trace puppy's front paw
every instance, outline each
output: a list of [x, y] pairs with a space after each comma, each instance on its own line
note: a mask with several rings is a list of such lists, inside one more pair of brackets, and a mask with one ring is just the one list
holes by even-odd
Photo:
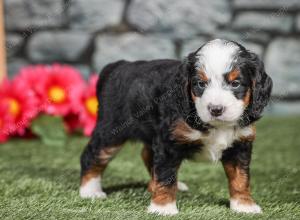
[[260, 206], [253, 202], [253, 203], [246, 204], [248, 203], [241, 203], [239, 200], [235, 199], [230, 199], [230, 207], [233, 211], [241, 213], [251, 213], [255, 214], [262, 213], [262, 210]]
[[84, 198], [90, 198], [94, 199], [96, 198], [100, 198], [102, 199], [107, 197], [106, 193], [102, 191], [102, 189], [100, 183], [100, 178], [92, 178], [86, 183], [80, 187], [80, 192], [79, 192], [81, 197]]
[[103, 199], [107, 197], [106, 193], [101, 191], [88, 191], [80, 190], [80, 194], [81, 198], [87, 198], [96, 199], [100, 198], [98, 199]]
[[174, 215], [178, 214], [178, 210], [176, 204], [176, 202], [169, 203], [164, 205], [155, 204], [154, 202], [151, 202], [150, 206], [148, 208], [148, 213], [151, 213], [165, 216], [170, 215]]
[[179, 191], [188, 191], [189, 190], [188, 186], [183, 182], [179, 181], [177, 183], [177, 187]]

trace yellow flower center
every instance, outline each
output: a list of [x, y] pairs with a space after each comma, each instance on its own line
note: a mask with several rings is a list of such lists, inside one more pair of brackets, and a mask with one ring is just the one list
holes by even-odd
[[16, 117], [20, 114], [21, 110], [20, 104], [19, 103], [16, 99], [11, 98], [8, 100], [9, 106], [9, 112], [15, 117]]
[[97, 114], [98, 106], [98, 102], [96, 96], [95, 96], [88, 98], [85, 102], [85, 104], [86, 108], [91, 115], [96, 116]]
[[54, 86], [50, 88], [48, 94], [50, 101], [52, 101], [54, 103], [61, 103], [65, 101], [66, 97], [66, 93], [64, 89], [60, 87], [56, 86]]

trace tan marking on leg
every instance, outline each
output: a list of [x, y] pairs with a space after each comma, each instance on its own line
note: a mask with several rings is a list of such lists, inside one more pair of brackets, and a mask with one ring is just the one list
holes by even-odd
[[228, 180], [229, 186], [229, 190], [231, 199], [235, 199], [239, 201], [239, 203], [248, 205], [253, 204], [254, 204], [254, 202], [250, 194], [249, 176], [248, 175], [244, 170], [230, 162], [223, 162], [224, 169], [226, 173]]
[[141, 153], [143, 161], [147, 169], [147, 170], [151, 176], [152, 168], [152, 161], [153, 157], [152, 159], [153, 156], [149, 148], [149, 146], [145, 145], [144, 146]]
[[121, 148], [121, 146], [111, 146], [113, 147], [108, 147], [101, 149], [98, 158], [98, 162], [91, 167], [81, 178], [81, 186], [85, 185], [91, 179], [102, 175], [109, 162], [116, 154]]
[[157, 182], [156, 180], [152, 180], [150, 184], [149, 185], [149, 189], [151, 193], [152, 191], [152, 202], [154, 202], [156, 204], [163, 205], [174, 202], [176, 199], [177, 185], [175, 184], [171, 185], [171, 186], [162, 184]]
[[88, 183], [90, 179], [95, 178], [101, 175], [102, 171], [106, 168], [102, 167], [100, 168], [94, 167], [93, 168], [86, 172], [84, 176], [81, 177], [81, 184], [79, 185], [83, 186], [87, 183]]

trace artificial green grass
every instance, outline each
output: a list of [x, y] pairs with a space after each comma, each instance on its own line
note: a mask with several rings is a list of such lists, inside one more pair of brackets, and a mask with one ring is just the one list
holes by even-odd
[[0, 219], [258, 219], [300, 219], [300, 117], [291, 117], [287, 118], [265, 118], [258, 123], [258, 131], [257, 140], [254, 147], [251, 171], [252, 175], [251, 182], [253, 196], [262, 207], [264, 212], [260, 215], [237, 214], [228, 209], [228, 193], [225, 175], [220, 164], [206, 163], [185, 162], [180, 170], [179, 179], [187, 183], [190, 189], [188, 192], [179, 192], [177, 203], [181, 213], [173, 217], [159, 217], [145, 212], [150, 200], [150, 196], [146, 189], [149, 178], [140, 156], [141, 145], [137, 143], [127, 143], [121, 152], [110, 164], [104, 176], [104, 189], [108, 194], [108, 198], [104, 200], [83, 200], [78, 196], [79, 174], [79, 156], [88, 139], [80, 137], [71, 137], [65, 147], [45, 146], [38, 140], [13, 140], [6, 144], [0, 146]]

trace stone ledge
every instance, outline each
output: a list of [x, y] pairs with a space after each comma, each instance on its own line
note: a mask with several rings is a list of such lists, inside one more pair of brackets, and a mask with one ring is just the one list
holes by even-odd
[[188, 56], [189, 53], [194, 52], [204, 44], [208, 41], [205, 37], [196, 37], [196, 38], [185, 41], [183, 43], [181, 51], [180, 56], [182, 59]]
[[200, 33], [214, 33], [219, 25], [225, 25], [231, 20], [231, 11], [228, 2], [223, 0], [213, 0], [209, 1], [203, 0], [184, 0], [186, 1], [178, 0], [153, 0], [149, 1], [133, 0], [128, 9], [127, 18], [130, 24], [137, 28], [141, 32], [160, 32], [167, 34], [173, 38], [178, 38], [183, 39], [190, 38]]
[[258, 9], [270, 9], [287, 8], [285, 9], [291, 10], [300, 9], [300, 1], [298, 0], [234, 0], [233, 2], [233, 6], [236, 8]]
[[296, 28], [299, 33], [300, 31], [300, 14], [298, 14], [296, 18]]
[[265, 62], [266, 70], [272, 78], [274, 83], [273, 94], [278, 96], [300, 95], [300, 79], [299, 75], [300, 65], [300, 46], [299, 39], [293, 38], [277, 38], [268, 46], [265, 57]]
[[97, 37], [95, 44], [96, 46], [96, 50], [93, 56], [93, 63], [94, 69], [98, 72], [107, 64], [118, 60], [123, 59], [131, 61], [138, 60], [144, 60], [164, 58], [175, 58], [175, 47], [172, 41], [156, 36], [145, 36], [135, 33], [125, 33], [127, 34], [117, 35], [106, 34]]
[[38, 0], [40, 1], [32, 0], [5, 0], [5, 16], [6, 29], [9, 30], [25, 31], [29, 29], [37, 28], [56, 27], [60, 27], [64, 25], [67, 19], [64, 15], [64, 11], [68, 6], [63, 4], [62, 0]]
[[239, 29], [249, 29], [267, 31], [273, 31], [287, 33], [292, 30], [293, 20], [292, 16], [284, 14], [269, 13], [255, 12], [242, 12], [244, 13], [239, 13], [236, 17], [233, 23], [233, 27]]
[[270, 104], [266, 110], [266, 114], [281, 115], [299, 115], [300, 111], [300, 101], [292, 102], [288, 102], [279, 101], [271, 103]]
[[30, 64], [29, 63], [27, 60], [26, 60], [22, 58], [16, 58], [12, 59], [8, 59], [8, 76], [11, 77], [15, 76], [19, 71], [22, 68]]
[[70, 31], [42, 31], [44, 32], [39, 32], [33, 35], [30, 39], [27, 46], [26, 51], [31, 61], [36, 62], [40, 62], [67, 61], [72, 62], [77, 61], [80, 57], [86, 50], [90, 42], [90, 35], [86, 33], [82, 32]]
[[264, 43], [265, 44], [269, 42], [270, 40], [270, 34], [267, 33], [262, 31], [262, 30], [249, 29], [249, 30], [242, 31], [236, 30], [235, 31], [229, 30], [223, 30], [218, 32], [214, 34], [214, 38], [220, 38], [229, 40], [233, 40], [241, 43], [251, 41]]
[[121, 0], [89, 0], [88, 2], [85, 0], [73, 0], [70, 9], [70, 24], [72, 28], [77, 29], [85, 30], [95, 32], [93, 31], [98, 31], [106, 27], [116, 25], [120, 23], [122, 18], [123, 12], [125, 5], [125, 1]]
[[19, 52], [23, 45], [24, 39], [22, 36], [23, 35], [15, 34], [7, 34], [6, 39], [6, 50], [8, 58], [14, 56]]

